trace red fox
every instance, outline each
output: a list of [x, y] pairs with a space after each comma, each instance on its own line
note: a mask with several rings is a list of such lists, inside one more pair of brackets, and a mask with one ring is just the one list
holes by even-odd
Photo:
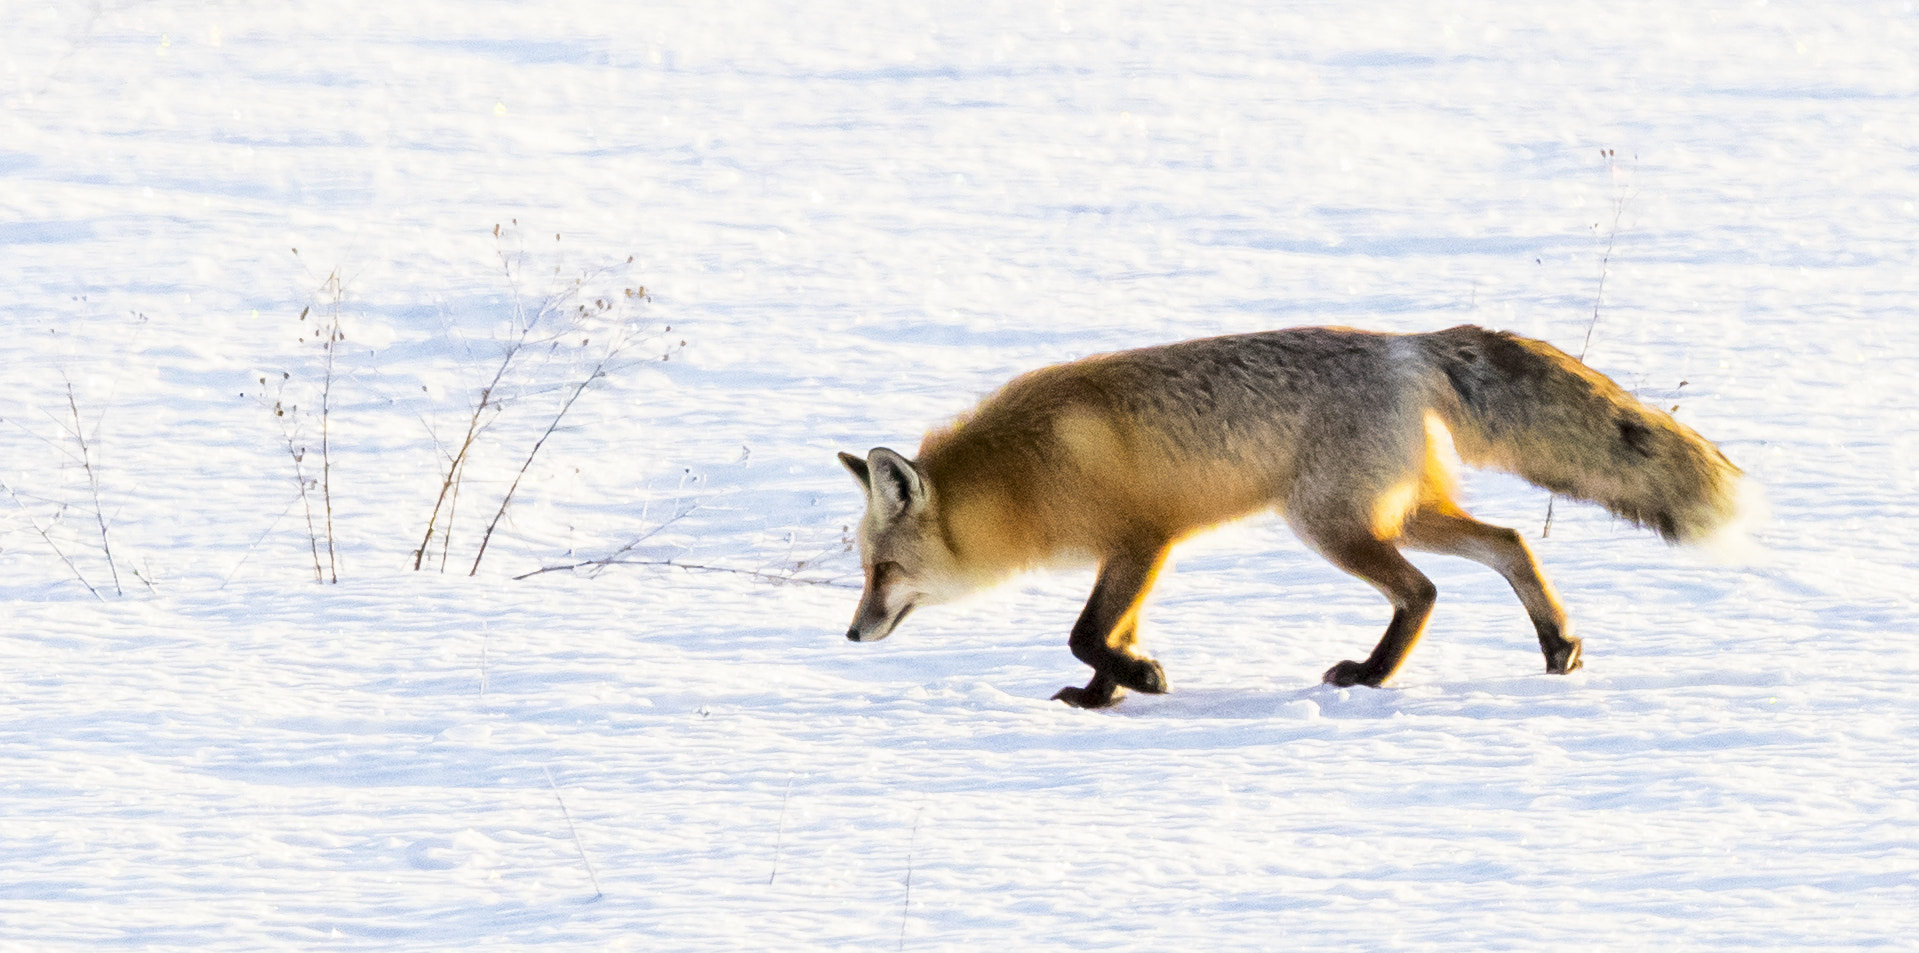
[[1476, 521], [1456, 503], [1446, 443], [1467, 463], [1509, 471], [1555, 493], [1593, 502], [1673, 543], [1697, 542], [1734, 519], [1742, 473], [1709, 441], [1548, 343], [1468, 325], [1425, 334], [1386, 334], [1343, 328], [1304, 328], [1214, 337], [1089, 357], [1020, 375], [949, 426], [928, 432], [914, 460], [881, 446], [863, 458], [838, 454], [867, 494], [858, 533], [865, 587], [847, 636], [854, 641], [883, 640], [914, 608], [944, 602], [1029, 568], [1078, 559], [1098, 564], [1097, 582], [1068, 639], [1072, 654], [1094, 670], [1087, 685], [1062, 688], [1054, 698], [1082, 709], [1113, 705], [1121, 688], [1153, 694], [1169, 690], [1161, 665], [1136, 647], [1140, 607], [1172, 545], [1191, 534], [1259, 511], [1277, 510], [1301, 538], [1333, 564], [1377, 587], [1393, 604], [1392, 621], [1366, 661], [1340, 661], [1323, 675], [1329, 684], [1378, 686], [1397, 671], [1421, 635], [1437, 593], [1432, 582], [1401, 555], [1401, 547], [1465, 557], [1494, 569], [1508, 581], [1534, 624], [1549, 674], [1581, 668], [1581, 650], [1556, 593], [1518, 532]]

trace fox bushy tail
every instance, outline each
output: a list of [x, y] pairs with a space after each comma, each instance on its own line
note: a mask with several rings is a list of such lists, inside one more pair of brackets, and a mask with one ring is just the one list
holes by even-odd
[[1608, 378], [1544, 341], [1463, 325], [1423, 337], [1431, 365], [1443, 374], [1452, 398], [1438, 401], [1461, 458], [1469, 464], [1508, 471], [1555, 493], [1595, 503], [1626, 520], [1655, 531], [1669, 543], [1700, 543], [1739, 516], [1741, 471], [1710, 442], [1668, 414], [1639, 401]]

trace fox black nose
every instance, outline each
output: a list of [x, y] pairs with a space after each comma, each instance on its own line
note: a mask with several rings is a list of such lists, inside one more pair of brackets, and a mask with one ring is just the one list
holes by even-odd
[[857, 627], [850, 627], [846, 634], [846, 638], [851, 641], [858, 642], [862, 640]]

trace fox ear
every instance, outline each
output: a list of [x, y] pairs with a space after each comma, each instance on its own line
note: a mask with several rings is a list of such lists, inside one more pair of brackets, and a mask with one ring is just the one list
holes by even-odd
[[838, 453], [838, 460], [851, 472], [861, 485], [863, 490], [870, 492], [871, 488], [871, 477], [868, 465], [864, 459], [842, 451]]
[[926, 495], [924, 484], [918, 471], [912, 462], [896, 452], [881, 446], [870, 451], [864, 467], [868, 472], [867, 484], [872, 501], [885, 505], [888, 516], [896, 516], [914, 508], [924, 502]]

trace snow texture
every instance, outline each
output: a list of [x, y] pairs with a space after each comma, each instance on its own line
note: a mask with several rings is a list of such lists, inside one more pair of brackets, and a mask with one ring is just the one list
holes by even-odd
[[[30, 3], [0, 2], [0, 497], [5, 680], [0, 692], [0, 950], [861, 949], [1781, 950], [1919, 948], [1919, 648], [1919, 320], [1919, 17], [1911, 3], [876, 3]], [[1495, 574], [1463, 561], [1417, 556], [1442, 593], [1428, 637], [1386, 689], [1333, 690], [1317, 676], [1376, 640], [1389, 607], [1265, 518], [1192, 541], [1158, 590], [1146, 637], [1175, 690], [1087, 713], [1047, 700], [1087, 674], [1063, 645], [1091, 576], [1039, 573], [958, 606], [923, 611], [878, 646], [845, 641], [860, 571], [846, 539], [861, 502], [834, 450], [903, 449], [1018, 371], [1107, 349], [1305, 323], [1413, 332], [1468, 321], [1549, 339], [1715, 439], [1768, 495], [1757, 563], [1719, 565], [1562, 499], [1543, 539], [1547, 495], [1506, 476], [1468, 475], [1475, 513], [1527, 532], [1587, 641], [1586, 670], [1547, 677], [1523, 613]], [[452, 506], [412, 570], [448, 465], [510, 343], [551, 300], [489, 399]], [[590, 382], [527, 466], [473, 576], [481, 535], [534, 444], [580, 382]], [[621, 327], [638, 336], [594, 377]], [[515, 576], [615, 556], [626, 564]]]

